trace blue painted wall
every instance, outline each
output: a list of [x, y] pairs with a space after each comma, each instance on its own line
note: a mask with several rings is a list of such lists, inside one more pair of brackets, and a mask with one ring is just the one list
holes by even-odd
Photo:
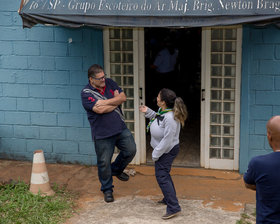
[[243, 173], [247, 170], [248, 163], [252, 157], [257, 155], [266, 154], [272, 151], [266, 139], [266, 123], [272, 116], [280, 114], [280, 29], [274, 26], [270, 26], [263, 28], [258, 28], [251, 26], [244, 26], [243, 29], [242, 59], [241, 104], [241, 117], [240, 140], [240, 172]]
[[[17, 11], [19, 7], [19, 1], [7, 0], [1, 0], [0, 5], [0, 159], [15, 159], [32, 160], [34, 150], [43, 148], [47, 162], [66, 162], [88, 164], [96, 164], [96, 159], [90, 133], [89, 125], [80, 100], [80, 91], [87, 82], [87, 68], [94, 63], [103, 64], [103, 54], [102, 31], [89, 28], [75, 29], [70, 29], [55, 27], [37, 26], [31, 29], [22, 29], [22, 23]], [[280, 29], [274, 27], [256, 28], [252, 26], [243, 26], [241, 106], [240, 151], [240, 173], [246, 171], [248, 163], [253, 156], [270, 152], [271, 150], [266, 140], [266, 131], [265, 126], [268, 119], [272, 116], [280, 113]], [[68, 43], [71, 37], [72, 42]]]
[[70, 29], [55, 27], [37, 26], [31, 29], [23, 29], [21, 19], [17, 12], [21, 1], [1, 0], [0, 5], [0, 159], [15, 159], [32, 160], [34, 150], [43, 149], [47, 162], [66, 162], [86, 164], [97, 164], [89, 126], [86, 115], [82, 107], [80, 96], [80, 91], [87, 82], [87, 68], [94, 63], [103, 64], [103, 42], [102, 31], [89, 28], [75, 29]]

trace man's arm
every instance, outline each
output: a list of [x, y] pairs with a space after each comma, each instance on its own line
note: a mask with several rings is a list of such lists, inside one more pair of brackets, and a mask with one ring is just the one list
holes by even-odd
[[104, 100], [98, 100], [92, 109], [95, 112], [99, 114], [101, 114], [111, 112], [121, 104], [126, 101], [126, 96], [123, 92], [119, 93], [118, 90], [115, 90], [114, 93], [114, 97], [110, 99]]
[[246, 188], [256, 191], [256, 187], [255, 174], [254, 170], [256, 170], [252, 167], [254, 167], [254, 159], [252, 159], [249, 163], [247, 172], [245, 173], [243, 177], [244, 183]]
[[101, 100], [98, 100], [94, 107], [92, 109], [95, 113], [100, 114], [112, 112], [114, 109], [118, 107], [119, 106], [107, 105], [97, 105], [97, 103]]
[[103, 100], [98, 100], [96, 104], [97, 104], [97, 107], [100, 106], [108, 105], [117, 106], [121, 104], [126, 101], [126, 94], [125, 96], [124, 92], [119, 93], [118, 90], [115, 90], [114, 93], [114, 97], [109, 99]]

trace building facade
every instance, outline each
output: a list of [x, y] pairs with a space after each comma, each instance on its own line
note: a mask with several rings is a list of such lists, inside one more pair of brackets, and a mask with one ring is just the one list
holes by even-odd
[[[87, 70], [90, 65], [96, 63], [103, 65], [107, 73], [122, 86], [128, 98], [124, 110], [128, 127], [133, 131], [137, 145], [137, 154], [133, 164], [146, 164], [146, 149], [145, 120], [138, 110], [138, 105], [145, 102], [145, 56], [144, 47], [145, 41], [144, 28], [106, 28], [100, 29], [87, 27], [74, 29], [52, 26], [37, 25], [31, 29], [23, 29], [21, 19], [18, 13], [19, 2], [4, 0], [0, 4], [0, 132], [0, 159], [32, 160], [34, 150], [43, 149], [47, 162], [74, 163], [96, 165], [96, 159], [88, 122], [80, 101], [80, 91], [87, 83]], [[244, 172], [251, 157], [267, 153], [271, 150], [266, 140], [266, 122], [272, 116], [280, 113], [280, 104], [278, 100], [280, 93], [279, 83], [280, 79], [280, 29], [273, 25], [260, 27], [252, 25], [237, 25], [226, 27], [201, 27], [201, 96], [200, 149], [200, 166], [208, 168], [238, 170]], [[116, 43], [121, 43], [121, 47]]]

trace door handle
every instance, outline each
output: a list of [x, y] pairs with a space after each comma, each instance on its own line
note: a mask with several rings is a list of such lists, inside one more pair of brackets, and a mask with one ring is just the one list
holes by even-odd
[[143, 98], [143, 90], [141, 86], [139, 89], [139, 97], [141, 101]]
[[205, 101], [205, 89], [202, 89], [201, 92], [201, 101]]

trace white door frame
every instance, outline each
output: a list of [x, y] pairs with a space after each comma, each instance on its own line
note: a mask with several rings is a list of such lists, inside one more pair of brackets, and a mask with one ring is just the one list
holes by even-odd
[[[134, 32], [138, 33], [138, 46], [137, 44], [138, 50], [138, 88], [134, 88], [139, 92], [138, 98], [139, 98], [138, 104], [134, 104], [139, 106], [134, 109], [136, 109], [139, 113], [139, 107], [141, 105], [145, 105], [146, 102], [145, 97], [145, 45], [144, 32], [144, 28], [136, 28]], [[145, 122], [146, 120], [142, 112], [139, 116], [139, 148], [138, 146], [140, 160], [139, 163], [141, 164], [145, 164], [146, 162], [146, 126]]]
[[241, 72], [241, 65], [242, 43], [242, 26], [235, 26], [237, 29], [237, 35], [236, 58], [236, 69], [235, 110], [234, 133], [234, 160], [226, 159], [216, 159], [210, 158], [209, 146], [210, 132], [209, 128], [210, 124], [210, 82], [211, 48], [211, 27], [202, 28], [202, 38], [201, 79], [202, 98], [201, 105], [201, 152], [200, 156], [201, 160], [201, 167], [216, 169], [239, 170], [239, 146], [240, 124], [240, 94]]
[[[240, 109], [240, 91], [241, 69], [241, 49], [242, 27], [238, 25], [238, 39], [236, 49], [237, 49], [236, 54], [236, 88], [235, 97], [236, 101], [235, 106], [235, 121], [234, 160], [216, 159], [209, 159], [209, 135], [210, 113], [210, 75], [211, 41], [211, 28], [202, 28], [201, 77], [202, 100], [201, 103], [201, 138], [200, 161], [201, 167], [217, 169], [223, 169], [238, 170], [239, 166], [239, 131]], [[144, 62], [145, 57], [144, 52], [144, 28], [133, 28], [133, 50], [134, 82], [134, 94], [135, 124], [135, 140], [137, 147], [137, 152], [132, 164], [141, 164], [146, 163], [146, 143], [145, 122], [145, 118], [139, 111], [139, 105], [145, 104], [145, 66]], [[103, 32], [104, 50], [104, 69], [110, 75], [110, 67], [109, 38], [109, 28], [105, 28]]]
[[[144, 28], [133, 28], [133, 59], [134, 91], [134, 121], [135, 119], [134, 133], [137, 150], [136, 154], [131, 164], [136, 164], [138, 165], [142, 163], [146, 163], [146, 144], [145, 123], [145, 117], [140, 113], [139, 109], [139, 105], [145, 104], [145, 73], [144, 75], [145, 70], [144, 57], [145, 59], [144, 52]], [[103, 33], [104, 58], [104, 71], [110, 75], [110, 57], [109, 28], [104, 28]], [[117, 155], [118, 154], [114, 154], [113, 161]]]

